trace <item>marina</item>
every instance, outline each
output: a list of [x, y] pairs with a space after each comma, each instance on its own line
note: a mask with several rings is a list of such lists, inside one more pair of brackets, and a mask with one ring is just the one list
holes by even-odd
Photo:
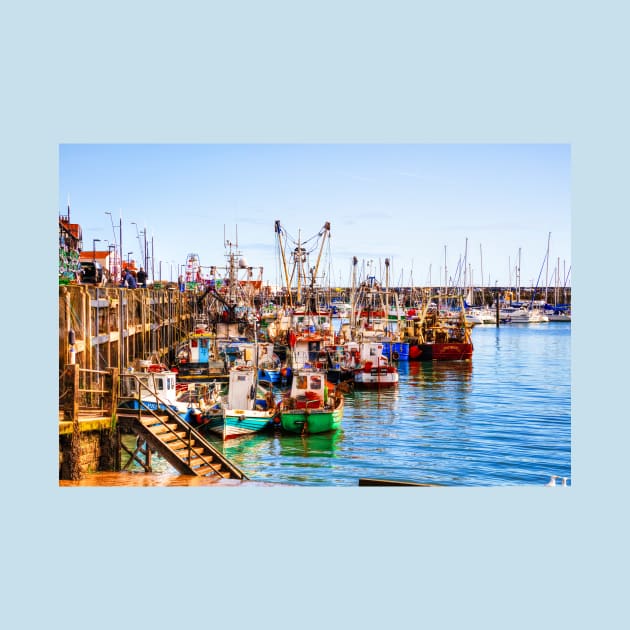
[[[551, 321], [525, 325], [508, 323], [476, 325], [468, 331], [474, 349], [473, 360], [391, 360], [399, 379], [395, 386], [355, 387], [339, 395], [342, 410], [332, 425], [309, 431], [286, 410], [285, 430], [279, 413], [256, 412], [266, 421], [250, 434], [224, 441], [216, 431], [204, 431], [188, 417], [189, 426], [237, 471], [237, 475], [208, 480], [208, 484], [245, 483], [268, 485], [427, 485], [450, 486], [545, 485], [552, 477], [571, 480], [570, 350], [571, 322]], [[99, 407], [123, 391], [118, 380], [162, 375], [166, 384], [178, 373], [152, 371], [174, 355], [188, 328], [193, 339], [215, 339], [206, 331], [198, 330], [197, 296], [167, 289], [134, 290], [63, 285], [60, 289], [60, 316], [75, 324], [60, 325], [60, 371], [67, 362], [81, 365], [83, 388], [100, 397]], [[65, 402], [60, 412], [60, 464], [61, 485], [98, 483], [119, 471], [129, 480], [129, 474], [148, 475], [159, 485], [170, 485], [170, 476], [191, 477], [175, 485], [201, 484], [177, 467], [167, 452], [165, 457], [155, 443], [143, 446], [125, 414], [113, 422], [111, 412], [90, 414], [77, 403], [76, 413], [86, 433], [111, 436], [112, 426], [121, 431], [115, 443], [109, 437], [103, 450], [111, 453], [107, 466], [102, 452], [73, 477], [67, 461], [71, 450], [72, 424]], [[116, 376], [118, 356], [134, 358], [153, 354], [158, 364]], [[278, 404], [284, 396], [300, 397], [280, 381], [268, 384]], [[185, 379], [180, 390], [198, 405], [195, 386]], [[251, 366], [242, 373], [250, 375], [244, 385], [242, 407], [253, 382]], [[302, 414], [317, 401], [304, 389]], [[251, 364], [253, 348], [242, 342], [240, 354]], [[84, 313], [90, 328], [79, 329], [76, 313]], [[344, 319], [332, 320], [333, 333], [341, 331]], [[236, 364], [226, 374], [225, 382], [240, 373]], [[235, 411], [214, 415], [222, 424]], [[236, 414], [235, 425], [246, 412], [242, 409]], [[328, 381], [318, 376], [317, 387]], [[63, 333], [70, 325], [74, 334]], [[305, 376], [315, 379], [309, 368]]]
[[[136, 244], [108, 210], [113, 242], [98, 235], [87, 248], [81, 224], [72, 220], [70, 202], [59, 220], [59, 480], [69, 484], [102, 474], [174, 475], [220, 482], [315, 486], [397, 485], [440, 486], [571, 485], [570, 349], [571, 343], [571, 265], [553, 255], [551, 232], [547, 232], [546, 251], [525, 266], [522, 246], [499, 275], [507, 284], [484, 274], [482, 244], [477, 282], [467, 234], [454, 255], [443, 245], [443, 261], [432, 278], [435, 242], [419, 248], [408, 231], [368, 213], [371, 234], [349, 214], [338, 226], [316, 211], [284, 220], [256, 220], [227, 229], [216, 225], [177, 233], [182, 226], [165, 207], [158, 218], [168, 235], [159, 242], [134, 220]], [[334, 190], [340, 185], [328, 160], [349, 160], [352, 149], [297, 148], [303, 167], [315, 155], [322, 176]], [[368, 169], [374, 160], [386, 174], [388, 149], [367, 147], [360, 158]], [[191, 244], [183, 265], [154, 251], [174, 247]], [[249, 170], [249, 154], [264, 160], [264, 148], [235, 149]], [[495, 269], [510, 246], [501, 240], [490, 253]], [[414, 277], [414, 255], [422, 255], [427, 275], [423, 282]], [[414, 212], [408, 218], [419, 234], [428, 226]], [[246, 231], [254, 256], [239, 245], [239, 232]], [[412, 267], [408, 275], [399, 263], [398, 243]], [[295, 149], [282, 149], [276, 157], [286, 167]], [[130, 148], [129, 156], [154, 155], [152, 148]], [[202, 147], [201, 154], [225, 156], [223, 148]], [[484, 156], [499, 168], [501, 151]], [[341, 259], [335, 251], [339, 236], [345, 245]], [[413, 146], [412, 154], [419, 158], [427, 149]], [[381, 194], [380, 205], [387, 208], [390, 198]], [[461, 203], [452, 203], [452, 209], [462, 216]], [[567, 252], [565, 233], [558, 251]], [[415, 196], [421, 190], [409, 182]]]
[[[391, 480], [445, 486], [495, 486], [546, 485], [554, 474], [559, 480], [571, 478], [570, 325], [562, 323], [532, 328], [522, 326], [476, 327], [473, 333], [475, 362], [414, 362], [400, 363], [401, 381], [398, 389], [356, 391], [346, 396], [343, 428], [337, 433], [305, 436], [273, 434], [259, 435], [216, 445], [256, 483], [316, 486], [356, 486], [361, 479]], [[160, 486], [169, 475], [169, 466], [163, 461], [156, 466], [156, 484]]]

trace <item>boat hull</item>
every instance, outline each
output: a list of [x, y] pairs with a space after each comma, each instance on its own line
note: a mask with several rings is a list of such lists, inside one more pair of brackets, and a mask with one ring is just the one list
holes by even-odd
[[451, 360], [471, 360], [473, 352], [473, 343], [454, 342], [452, 343], [420, 343], [410, 344], [409, 357], [410, 360], [420, 360], [427, 361], [432, 360], [436, 361]]
[[381, 369], [372, 368], [369, 372], [362, 370], [355, 372], [354, 377], [354, 383], [356, 387], [364, 388], [368, 388], [372, 387], [376, 388], [381, 387], [396, 386], [399, 380], [399, 375], [396, 371], [391, 371], [386, 368], [379, 368]]
[[291, 409], [280, 412], [280, 423], [283, 430], [291, 433], [304, 434], [312, 434], [336, 431], [340, 428], [343, 415], [343, 410], [344, 404], [343, 401], [334, 409]]
[[274, 415], [273, 411], [264, 411], [260, 412], [249, 410], [235, 410], [230, 412], [226, 412], [224, 416], [211, 418], [205, 426], [206, 430], [220, 437], [224, 440], [231, 439], [260, 432], [268, 428], [273, 419]]

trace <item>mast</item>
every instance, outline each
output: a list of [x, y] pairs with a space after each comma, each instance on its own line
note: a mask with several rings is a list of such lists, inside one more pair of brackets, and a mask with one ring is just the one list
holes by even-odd
[[466, 236], [465, 243], [465, 249], [463, 263], [464, 272], [463, 281], [463, 292], [465, 296], [465, 294], [468, 287], [467, 282], [467, 251], [468, 239]]
[[545, 303], [547, 303], [547, 295], [549, 283], [548, 275], [549, 263], [549, 256], [550, 242], [551, 232], [549, 232], [548, 236], [548, 240], [546, 256], [546, 271], [545, 294]]
[[329, 236], [330, 228], [330, 222], [326, 222], [323, 227], [319, 234], [322, 238], [322, 239], [315, 267], [312, 272], [311, 277], [310, 294], [311, 306], [316, 306], [312, 310], [316, 312], [320, 312], [315, 303], [314, 291], [314, 287], [323, 251], [327, 236]]
[[[445, 261], [444, 270], [445, 275], [444, 278], [445, 281], [444, 286], [444, 293], [445, 297], [448, 291], [448, 285], [447, 264], [447, 247], [445, 244], [444, 249], [444, 263]], [[439, 303], [437, 308], [441, 308], [441, 304]], [[440, 299], [439, 302], [441, 302]]]
[[302, 260], [302, 251], [300, 239], [301, 239], [301, 231], [302, 230], [298, 229], [298, 240], [297, 247], [295, 251], [296, 256], [297, 274], [297, 287], [296, 300], [297, 304], [301, 304], [301, 282], [302, 270], [301, 266]]
[[351, 306], [351, 317], [350, 322], [351, 332], [354, 337], [354, 330], [356, 326], [356, 316], [355, 312], [356, 306], [356, 268], [358, 261], [357, 256], [353, 256], [352, 263], [352, 283]]
[[519, 302], [521, 301], [521, 249], [519, 246], [518, 251], [518, 264], [516, 267], [516, 301]]
[[293, 306], [292, 301], [292, 297], [290, 289], [290, 284], [286, 260], [285, 253], [285, 248], [282, 243], [281, 236], [281, 231], [282, 229], [279, 220], [275, 220], [275, 231], [277, 236], [279, 249], [280, 251], [285, 279], [285, 284], [287, 288], [288, 298], [288, 304], [290, 308]]
[[485, 307], [484, 287], [484, 283], [483, 281], [484, 277], [483, 270], [483, 263], [482, 246], [480, 242], [480, 253], [481, 275], [481, 297], [482, 307]]
[[389, 302], [388, 298], [389, 290], [389, 267], [390, 263], [389, 258], [386, 258], [385, 261], [386, 283], [385, 292], [385, 305], [386, 317], [390, 316], [389, 315]]

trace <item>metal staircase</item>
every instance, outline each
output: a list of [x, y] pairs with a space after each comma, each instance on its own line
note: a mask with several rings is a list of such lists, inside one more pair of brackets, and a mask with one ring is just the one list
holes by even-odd
[[[204, 437], [167, 405], [161, 404], [157, 410], [152, 408], [140, 399], [131, 397], [120, 397], [117, 412], [117, 422], [122, 430], [136, 434], [138, 446], [135, 451], [131, 452], [123, 446], [130, 456], [127, 466], [134, 460], [141, 464], [147, 471], [151, 471], [150, 458], [151, 451], [155, 451], [160, 455], [174, 468], [182, 474], [201, 476], [216, 475], [225, 478], [244, 480], [248, 479], [244, 472], [231, 462], [217, 449], [210, 444]], [[125, 401], [134, 401], [134, 408], [125, 406]], [[147, 455], [146, 462], [141, 461], [139, 453]]]

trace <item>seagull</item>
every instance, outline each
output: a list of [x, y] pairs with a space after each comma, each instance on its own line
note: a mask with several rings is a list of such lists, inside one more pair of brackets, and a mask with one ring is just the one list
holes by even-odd
[[556, 486], [556, 480], [557, 476], [555, 475], [551, 475], [551, 477], [550, 481], [546, 484], [545, 485], [549, 487], [554, 486]]

